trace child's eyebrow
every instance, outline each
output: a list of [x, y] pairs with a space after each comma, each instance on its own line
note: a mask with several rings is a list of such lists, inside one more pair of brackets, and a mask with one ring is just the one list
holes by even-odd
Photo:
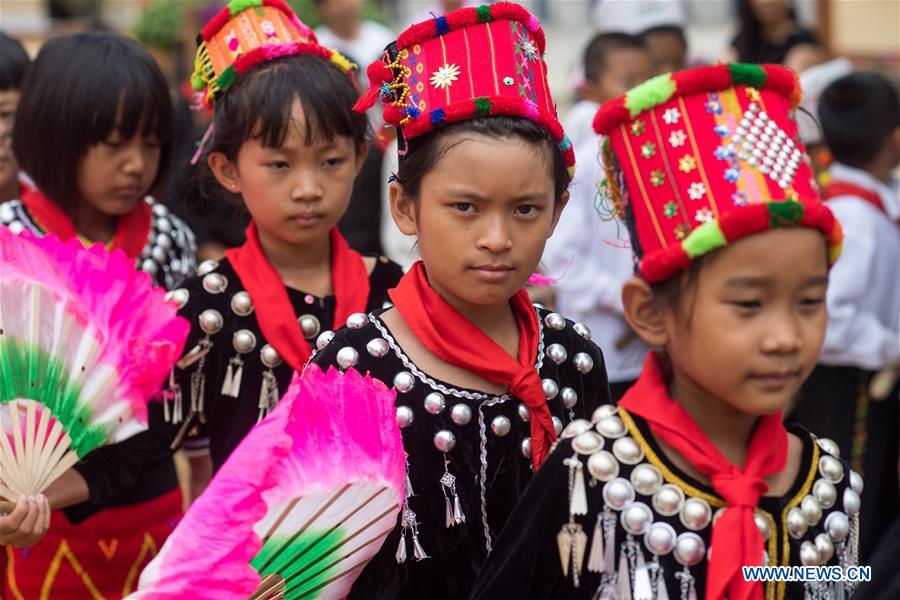
[[[476, 191], [470, 190], [460, 190], [448, 189], [446, 195], [456, 198], [460, 198], [478, 200], [484, 200], [493, 198], [493, 196], [486, 196], [482, 195]], [[546, 200], [546, 194], [537, 192], [532, 193], [525, 193], [517, 195], [509, 199], [509, 203], [516, 203], [524, 201], [535, 201]]]
[[[740, 276], [727, 279], [724, 286], [735, 288], [754, 288], [763, 287], [771, 284], [773, 278], [762, 276]], [[827, 276], [823, 275], [816, 275], [807, 279], [803, 284], [806, 287], [827, 284], [828, 280]]]

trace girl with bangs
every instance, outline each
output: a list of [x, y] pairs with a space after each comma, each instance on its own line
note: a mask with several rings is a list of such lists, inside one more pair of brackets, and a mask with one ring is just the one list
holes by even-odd
[[[136, 267], [150, 274], [157, 285], [172, 288], [194, 272], [196, 265], [194, 239], [188, 227], [148, 195], [163, 177], [171, 148], [173, 118], [171, 102], [163, 75], [149, 53], [136, 42], [108, 33], [83, 33], [53, 38], [45, 44], [27, 74], [15, 118], [12, 146], [20, 168], [20, 197], [0, 204], [0, 222], [16, 233], [27, 229], [37, 235], [51, 234], [65, 241], [76, 236], [86, 245], [102, 243], [111, 249], [120, 249], [135, 260]], [[59, 506], [40, 496], [23, 501], [10, 515], [0, 515], [0, 534], [8, 561], [3, 597], [83, 597], [88, 593], [114, 599], [128, 592], [151, 553], [163, 542], [181, 515], [181, 496], [171, 456], [155, 462], [108, 511], [93, 517], [49, 511]], [[162, 422], [161, 405], [150, 413], [151, 422]], [[34, 544], [49, 524], [51, 531], [43, 540], [27, 549], [15, 547]]]

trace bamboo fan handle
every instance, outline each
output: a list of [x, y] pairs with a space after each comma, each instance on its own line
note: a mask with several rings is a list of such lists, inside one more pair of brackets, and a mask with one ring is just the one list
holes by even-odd
[[0, 514], [7, 514], [11, 513], [15, 508], [17, 503], [6, 501], [0, 501]]

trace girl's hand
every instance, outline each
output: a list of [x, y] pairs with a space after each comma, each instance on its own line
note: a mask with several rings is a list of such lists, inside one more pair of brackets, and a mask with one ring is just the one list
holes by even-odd
[[41, 495], [26, 497], [20, 497], [12, 513], [0, 515], [0, 544], [18, 547], [31, 546], [37, 543], [49, 529], [51, 512], [47, 498]]

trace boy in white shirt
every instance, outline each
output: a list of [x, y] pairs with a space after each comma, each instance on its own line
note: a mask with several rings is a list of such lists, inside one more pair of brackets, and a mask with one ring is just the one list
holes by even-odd
[[842, 256], [830, 273], [827, 300], [829, 319], [819, 365], [807, 381], [790, 419], [838, 443], [841, 453], [866, 480], [860, 547], [863, 564], [877, 540], [898, 515], [898, 429], [900, 425], [900, 397], [896, 383], [900, 360], [900, 184], [891, 174], [900, 163], [900, 106], [897, 93], [885, 79], [873, 73], [856, 72], [837, 79], [821, 94], [818, 110], [824, 136], [835, 161], [828, 173], [830, 182], [822, 191], [823, 198], [840, 222], [844, 232]]
[[[547, 241], [541, 267], [548, 276], [560, 279], [554, 286], [556, 309], [574, 320], [586, 324], [592, 331], [592, 339], [604, 352], [612, 398], [618, 399], [630, 386], [640, 372], [648, 348], [632, 331], [624, 320], [621, 293], [622, 284], [633, 275], [634, 268], [628, 233], [624, 225], [610, 217], [602, 220], [595, 207], [602, 170], [600, 163], [599, 138], [594, 132], [591, 122], [600, 103], [615, 98], [652, 75], [653, 67], [650, 55], [639, 38], [623, 33], [606, 33], [596, 36], [585, 51], [585, 83], [582, 89], [583, 100], [574, 107], [566, 120], [565, 128], [575, 147], [577, 170], [570, 188], [570, 200], [559, 221], [555, 234]], [[592, 106], [582, 115], [578, 106]]]

